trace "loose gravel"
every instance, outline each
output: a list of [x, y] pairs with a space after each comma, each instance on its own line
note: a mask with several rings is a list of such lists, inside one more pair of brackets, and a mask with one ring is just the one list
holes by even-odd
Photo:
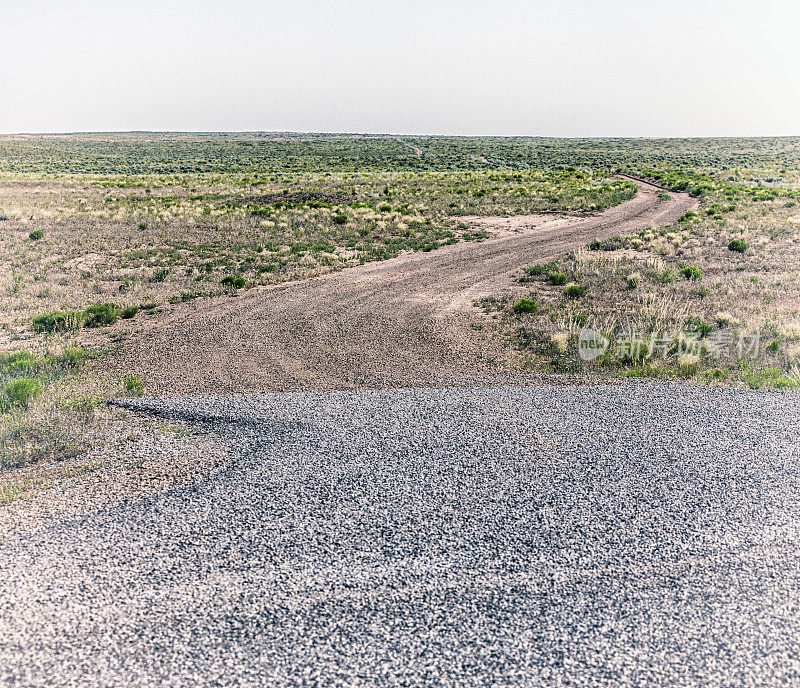
[[[472, 305], [481, 297], [494, 296], [508, 288], [513, 273], [533, 264], [564, 256], [592, 241], [672, 224], [687, 211], [696, 208], [699, 201], [683, 193], [665, 194], [655, 186], [639, 182], [636, 197], [590, 217], [556, 219], [516, 233], [506, 231], [484, 242], [463, 242], [428, 252], [414, 252], [306, 280], [253, 289], [234, 296], [194, 300], [173, 306], [169, 312], [119, 323], [116, 330], [126, 338], [116, 354], [93, 363], [98, 373], [124, 376], [136, 373], [144, 380], [148, 395], [297, 391], [427, 386], [443, 386], [458, 376], [490, 377], [507, 371], [508, 347], [470, 328], [479, 313]], [[99, 344], [100, 333], [84, 329], [85, 344]]]
[[421, 389], [136, 400], [129, 406], [222, 434], [233, 458], [221, 471], [181, 487], [73, 519], [60, 519], [34, 537], [17, 533], [0, 544], [0, 680], [6, 685], [47, 686], [786, 686], [800, 683], [800, 455], [800, 395], [643, 384], [625, 385]]

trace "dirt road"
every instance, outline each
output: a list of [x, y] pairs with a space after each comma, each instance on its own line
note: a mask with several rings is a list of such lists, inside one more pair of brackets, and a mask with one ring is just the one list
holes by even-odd
[[532, 263], [560, 256], [596, 238], [605, 238], [671, 223], [697, 203], [686, 194], [670, 194], [669, 200], [658, 200], [659, 189], [638, 181], [637, 197], [589, 218], [540, 220], [536, 228], [503, 232], [506, 227], [519, 230], [519, 222], [499, 220], [493, 224], [498, 236], [485, 242], [451, 245], [430, 253], [414, 253], [303, 281], [250, 290], [236, 298], [224, 297], [186, 304], [130, 333], [122, 352], [102, 365], [129, 372], [134, 371], [145, 377], [147, 394], [214, 393], [388, 387], [431, 384], [498, 372], [499, 366], [489, 344], [468, 327], [474, 299], [496, 293], [509, 285], [509, 274]]

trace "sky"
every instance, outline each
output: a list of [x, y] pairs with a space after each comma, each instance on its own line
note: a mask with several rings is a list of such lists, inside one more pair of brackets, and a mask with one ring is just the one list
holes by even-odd
[[323, 2], [319, 0], [140, 0], [122, 3], [117, 0], [0, 0], [5, 26], [0, 47], [0, 133], [99, 131], [270, 131], [480, 135], [672, 137], [800, 135], [800, 4], [795, 0], [674, 0], [658, 3], [645, 0], [496, 0], [489, 2], [426, 0]]

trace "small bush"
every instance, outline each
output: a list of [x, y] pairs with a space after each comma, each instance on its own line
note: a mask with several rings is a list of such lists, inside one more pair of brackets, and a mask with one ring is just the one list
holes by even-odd
[[130, 375], [124, 379], [124, 384], [127, 392], [133, 396], [139, 397], [143, 395], [144, 391], [144, 383], [140, 376], [136, 375]]
[[639, 272], [635, 272], [630, 274], [626, 278], [626, 283], [629, 289], [636, 289], [639, 285], [641, 280], [641, 276]]
[[44, 332], [48, 333], [73, 331], [79, 329], [82, 323], [83, 318], [82, 314], [72, 311], [57, 311], [55, 312], [35, 316], [32, 321], [32, 329], [36, 332]]
[[385, 204], [383, 204], [378, 207], [379, 212], [390, 212], [392, 209], [391, 205]]
[[678, 365], [682, 373], [688, 376], [691, 376], [697, 373], [700, 361], [700, 357], [695, 354], [686, 353], [679, 355], [677, 359]]
[[130, 319], [136, 316], [139, 311], [139, 306], [126, 306], [119, 314], [122, 319]]
[[44, 231], [42, 230], [34, 230], [29, 233], [29, 238], [33, 240], [38, 240], [44, 237]]
[[780, 350], [781, 346], [781, 339], [774, 339], [766, 346], [766, 350], [771, 353], [776, 353]]
[[516, 314], [534, 313], [538, 312], [538, 306], [535, 300], [528, 298], [522, 298], [512, 305], [512, 311]]
[[685, 279], [692, 281], [698, 281], [702, 279], [703, 274], [701, 269], [695, 266], [691, 265], [687, 265], [681, 269], [681, 273]]
[[46, 362], [44, 359], [40, 358], [29, 352], [25, 351], [17, 351], [8, 354], [0, 353], [0, 372], [9, 374], [12, 376], [18, 376], [34, 374], [40, 370]]
[[660, 272], [656, 272], [653, 276], [654, 280], [659, 283], [664, 284], [669, 284], [674, 282], [676, 278], [676, 274], [674, 270], [669, 268]]
[[137, 224], [139, 230], [145, 230], [149, 227], [148, 226], [147, 222], [142, 221]]
[[220, 283], [224, 286], [234, 290], [240, 289], [244, 287], [246, 283], [245, 279], [239, 276], [229, 275], [221, 279]]
[[558, 271], [558, 263], [555, 261], [548, 262], [528, 267], [524, 271], [526, 276], [531, 277], [539, 277], [548, 275], [549, 273]]
[[688, 332], [695, 333], [702, 337], [705, 337], [713, 331], [713, 326], [707, 323], [700, 318], [695, 316], [688, 318], [686, 328]]
[[582, 297], [586, 294], [586, 287], [582, 285], [576, 284], [572, 284], [567, 286], [564, 293], [568, 298], [572, 298], [574, 299]]
[[117, 320], [119, 316], [119, 308], [116, 304], [110, 303], [98, 304], [90, 306], [84, 310], [84, 325], [89, 328], [105, 326], [114, 324]]
[[745, 253], [749, 248], [748, 244], [744, 241], [740, 239], [735, 239], [730, 241], [728, 245], [728, 249], [733, 252], [741, 253]]
[[12, 405], [22, 408], [28, 408], [30, 402], [41, 393], [42, 389], [41, 384], [36, 380], [31, 378], [23, 377], [15, 380], [6, 385], [4, 389], [4, 394]]
[[588, 246], [589, 250], [596, 251], [612, 251], [621, 249], [626, 247], [627, 243], [625, 238], [621, 237], [615, 237], [604, 240], [595, 240], [589, 243]]
[[579, 327], [583, 327], [587, 324], [588, 320], [588, 315], [583, 312], [574, 313], [570, 319], [573, 323]]
[[92, 357], [92, 353], [80, 347], [66, 347], [59, 355], [55, 357], [55, 361], [62, 363], [68, 367], [73, 368], [77, 366], [85, 360]]
[[548, 274], [548, 280], [552, 285], [561, 286], [567, 283], [568, 279], [567, 275], [563, 273], [557, 272], [552, 272]]
[[551, 343], [556, 353], [560, 354], [564, 354], [567, 352], [569, 341], [569, 333], [565, 332], [559, 332], [551, 335]]
[[342, 225], [347, 223], [348, 219], [347, 214], [340, 213], [332, 216], [333, 223]]

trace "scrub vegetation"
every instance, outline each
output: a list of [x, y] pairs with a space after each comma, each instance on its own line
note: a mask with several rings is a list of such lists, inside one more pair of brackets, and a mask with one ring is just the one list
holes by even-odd
[[764, 354], [755, 367], [744, 359], [719, 363], [702, 354], [695, 360], [671, 350], [669, 362], [603, 357], [590, 368], [617, 374], [736, 381], [755, 387], [794, 386], [800, 354], [798, 274], [800, 270], [799, 139], [582, 140], [263, 134], [104, 134], [0, 137], [0, 466], [11, 467], [70, 456], [81, 450], [112, 416], [102, 402], [109, 397], [142, 395], [146, 382], [136, 369], [116, 378], [85, 375], [83, 360], [126, 345], [121, 323], [156, 317], [176, 303], [288, 281], [395, 256], [404, 251], [433, 251], [456, 242], [485, 240], [489, 235], [470, 217], [545, 214], [588, 215], [620, 203], [636, 194], [635, 184], [617, 173], [626, 172], [696, 196], [702, 204], [671, 227], [653, 227], [637, 235], [592, 243], [583, 251], [525, 270], [504, 293], [481, 304], [497, 316], [497, 329], [511, 338], [529, 368], [565, 372], [588, 369], [576, 357], [577, 335], [585, 326], [618, 337], [626, 323], [690, 331], [705, 339], [718, 332], [764, 332]]
[[[500, 317], [501, 327], [522, 354], [526, 367], [542, 371], [678, 379], [742, 385], [754, 388], [795, 388], [800, 386], [800, 152], [797, 139], [764, 139], [747, 156], [736, 150], [739, 142], [722, 140], [706, 144], [707, 151], [690, 166], [678, 166], [669, 154], [634, 171], [639, 175], [676, 191], [686, 191], [700, 199], [699, 211], [686, 213], [673, 227], [652, 227], [635, 235], [588, 243], [586, 248], [547, 265], [533, 266], [516, 277], [510, 292], [482, 304]], [[588, 363], [579, 356], [580, 333], [590, 328], [611, 342], [605, 354]], [[521, 317], [506, 302], [522, 298], [536, 299], [539, 312]], [[654, 159], [659, 145], [651, 141]]]

